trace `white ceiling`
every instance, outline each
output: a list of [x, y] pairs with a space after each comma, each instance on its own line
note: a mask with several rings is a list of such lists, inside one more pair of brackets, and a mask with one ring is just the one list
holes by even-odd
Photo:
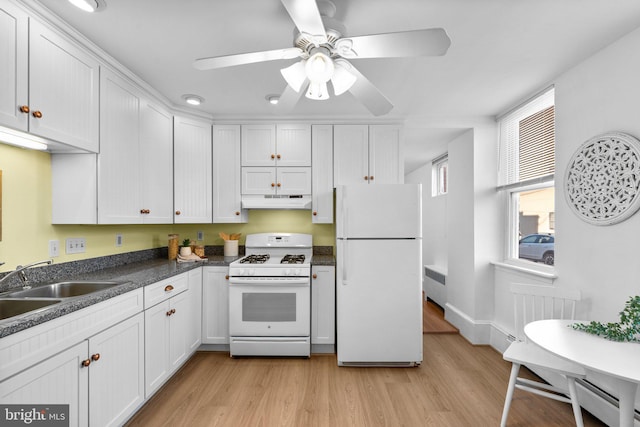
[[[438, 27], [445, 28], [452, 42], [447, 56], [400, 59], [361, 59], [351, 61], [396, 107], [383, 119], [407, 121], [406, 171], [410, 171], [446, 149], [444, 144], [470, 127], [474, 120], [495, 116], [544, 87], [565, 70], [639, 26], [640, 20], [640, 0], [333, 0], [337, 8], [336, 18], [343, 22], [350, 36]], [[292, 47], [294, 26], [280, 0], [106, 0], [107, 6], [103, 12], [91, 14], [80, 11], [65, 0], [38, 0], [44, 5], [148, 83], [177, 106], [185, 106], [181, 95], [191, 93], [204, 97], [206, 101], [199, 109], [217, 120], [265, 119], [275, 121], [290, 119], [376, 121], [374, 117], [349, 93], [323, 101], [312, 101], [302, 97], [295, 110], [283, 116], [264, 99], [267, 94], [280, 94], [287, 85], [278, 71], [295, 60], [278, 61], [207, 71], [196, 71], [191, 64], [198, 58]]]

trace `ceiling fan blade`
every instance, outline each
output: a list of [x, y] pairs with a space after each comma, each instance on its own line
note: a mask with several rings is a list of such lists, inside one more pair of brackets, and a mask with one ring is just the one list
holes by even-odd
[[302, 49], [295, 47], [290, 48], [280, 49], [275, 50], [240, 54], [231, 55], [196, 59], [193, 64], [194, 68], [201, 70], [207, 70], [234, 66], [267, 61], [298, 58], [303, 53]]
[[431, 56], [440, 56], [446, 53], [452, 42], [443, 28], [426, 29], [392, 33], [388, 33], [342, 38], [336, 44], [337, 53], [344, 58], [375, 58], [398, 57]]
[[313, 37], [317, 43], [327, 43], [327, 38], [326, 33], [318, 7], [315, 0], [280, 0], [289, 14], [295, 25], [301, 33], [305, 33]]
[[[286, 112], [291, 111], [295, 107], [299, 100], [305, 92], [303, 89], [297, 92], [290, 86], [288, 84], [280, 97], [276, 108], [278, 112]], [[305, 81], [302, 85], [302, 88], [306, 88], [308, 84], [308, 80], [305, 79]]]
[[374, 116], [378, 116], [386, 114], [393, 108], [393, 104], [363, 75], [351, 64], [346, 61], [342, 64], [349, 72], [358, 78], [349, 90]]

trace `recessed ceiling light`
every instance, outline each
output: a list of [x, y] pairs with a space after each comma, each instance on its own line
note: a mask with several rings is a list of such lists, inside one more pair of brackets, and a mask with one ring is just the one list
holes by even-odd
[[278, 95], [267, 95], [265, 98], [269, 103], [273, 105], [277, 105], [279, 101], [280, 96]]
[[106, 6], [105, 0], [69, 0], [70, 3], [84, 11], [89, 12], [98, 12], [104, 10]]
[[195, 95], [191, 94], [187, 94], [182, 96], [182, 97], [185, 101], [186, 102], [191, 105], [197, 106], [203, 103], [204, 99], [202, 97]]

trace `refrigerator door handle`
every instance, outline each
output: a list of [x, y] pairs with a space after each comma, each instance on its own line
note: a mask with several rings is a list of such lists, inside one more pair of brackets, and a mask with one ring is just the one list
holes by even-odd
[[348, 284], [347, 281], [347, 267], [348, 263], [347, 258], [348, 250], [347, 246], [348, 244], [348, 240], [344, 238], [343, 242], [342, 269], [342, 285], [345, 286]]

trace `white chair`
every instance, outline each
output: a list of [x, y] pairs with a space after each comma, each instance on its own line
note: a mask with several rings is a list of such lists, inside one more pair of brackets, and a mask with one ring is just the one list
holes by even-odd
[[[515, 388], [560, 401], [572, 404], [575, 419], [577, 427], [583, 427], [582, 415], [576, 392], [576, 378], [585, 378], [586, 374], [581, 366], [560, 358], [528, 341], [524, 333], [524, 326], [532, 321], [546, 319], [574, 319], [576, 302], [580, 300], [580, 292], [576, 290], [570, 290], [549, 286], [518, 284], [512, 284], [510, 289], [514, 296], [514, 307], [516, 339], [503, 354], [503, 358], [512, 363], [512, 367], [501, 422], [501, 427], [505, 427]], [[519, 370], [521, 365], [540, 368], [553, 371], [565, 377], [567, 381], [567, 388], [554, 387], [549, 384], [518, 377]]]

